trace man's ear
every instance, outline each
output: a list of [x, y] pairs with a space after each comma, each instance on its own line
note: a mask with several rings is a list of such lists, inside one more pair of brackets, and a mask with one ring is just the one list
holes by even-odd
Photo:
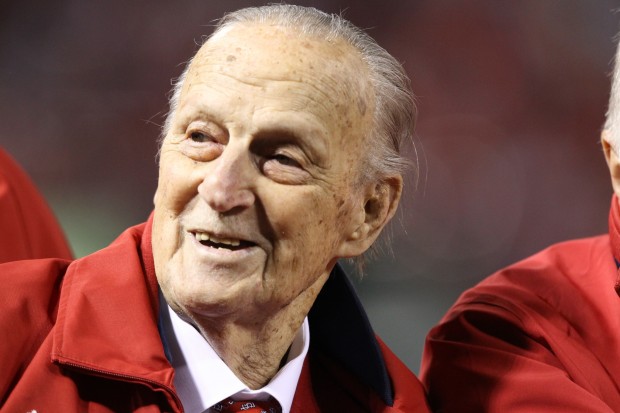
[[603, 130], [601, 134], [601, 142], [603, 149], [604, 154], [610, 173], [613, 189], [616, 195], [620, 196], [620, 161], [611, 141], [611, 132], [608, 130]]
[[365, 252], [374, 242], [378, 237], [385, 226], [395, 214], [402, 194], [403, 182], [402, 176], [398, 175], [377, 182], [369, 183], [364, 190], [364, 196], [362, 204], [358, 206], [359, 210], [357, 214], [358, 219], [353, 222], [345, 240], [341, 245], [339, 256], [345, 258], [355, 257]]

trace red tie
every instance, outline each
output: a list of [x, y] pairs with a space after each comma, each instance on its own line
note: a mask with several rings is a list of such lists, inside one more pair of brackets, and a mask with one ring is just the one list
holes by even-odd
[[211, 411], [219, 413], [281, 413], [281, 409], [279, 404], [273, 397], [269, 397], [269, 399], [262, 401], [236, 401], [229, 398], [213, 406], [210, 410]]

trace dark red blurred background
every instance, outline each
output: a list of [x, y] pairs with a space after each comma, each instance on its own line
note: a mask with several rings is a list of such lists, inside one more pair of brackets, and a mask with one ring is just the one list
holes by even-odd
[[[599, 133], [604, 120], [618, 18], [619, 1], [543, 0], [498, 1], [492, 0], [300, 1], [329, 12], [345, 11], [345, 16], [367, 31], [404, 64], [412, 80], [419, 109], [416, 143], [421, 172], [417, 187], [412, 176], [401, 209], [401, 223], [394, 225], [394, 252], [371, 265], [358, 288], [378, 332], [415, 371], [418, 367], [424, 335], [462, 291], [498, 268], [560, 240], [605, 232], [611, 187], [599, 143]], [[176, 77], [203, 35], [211, 33], [210, 23], [227, 11], [263, 2], [249, 1], [155, 1], [7, 0], [0, 2], [0, 143], [24, 166], [47, 197], [67, 231], [76, 254], [81, 256], [106, 245], [125, 227], [143, 221], [150, 213], [157, 175], [156, 144], [171, 78]]]

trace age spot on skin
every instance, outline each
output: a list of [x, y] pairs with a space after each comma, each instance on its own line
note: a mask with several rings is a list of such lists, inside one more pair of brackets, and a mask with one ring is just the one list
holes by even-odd
[[359, 112], [363, 117], [366, 114], [367, 106], [366, 100], [360, 97], [359, 97], [357, 101], [357, 104]]
[[236, 61], [236, 57], [233, 55], [228, 55], [226, 59], [228, 61], [226, 62], [231, 62]]

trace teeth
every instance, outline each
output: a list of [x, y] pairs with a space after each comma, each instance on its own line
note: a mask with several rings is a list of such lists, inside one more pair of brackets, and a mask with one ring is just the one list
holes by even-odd
[[206, 233], [201, 233], [197, 232], [195, 235], [197, 240], [200, 241], [211, 241], [215, 243], [223, 244], [232, 246], [236, 246], [235, 247], [240, 245], [240, 241], [235, 239], [218, 238], [213, 236], [210, 236]]

